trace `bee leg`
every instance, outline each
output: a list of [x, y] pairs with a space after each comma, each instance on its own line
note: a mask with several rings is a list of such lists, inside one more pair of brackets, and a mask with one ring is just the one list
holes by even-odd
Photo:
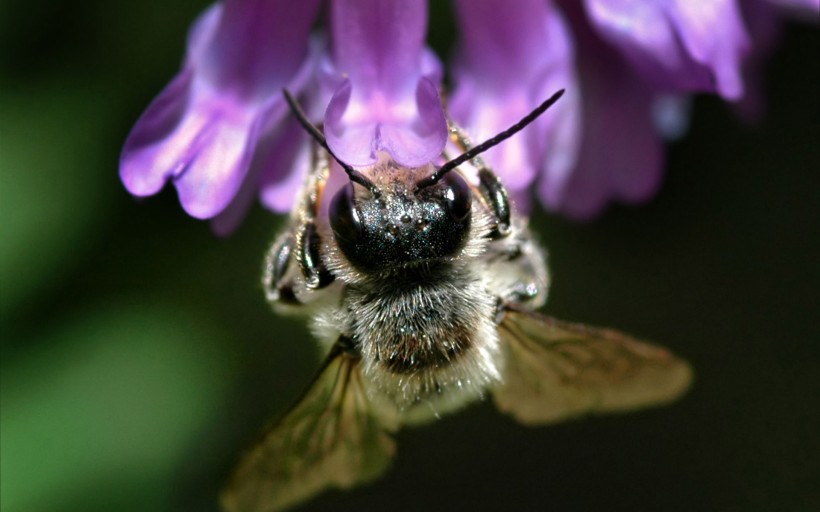
[[297, 261], [300, 270], [304, 278], [305, 286], [310, 290], [316, 290], [324, 287], [333, 282], [334, 276], [328, 271], [323, 262], [320, 249], [321, 241], [316, 228], [315, 220], [318, 213], [323, 191], [329, 175], [330, 169], [327, 156], [318, 146], [314, 145], [313, 152], [313, 169], [309, 175], [295, 216], [292, 252]]
[[[264, 265], [262, 283], [267, 300], [273, 304], [301, 305], [305, 302], [301, 292], [305, 289], [314, 290], [322, 288], [333, 282], [334, 278], [324, 265], [321, 258], [320, 249], [321, 242], [316, 230], [315, 219], [318, 212], [322, 193], [329, 174], [328, 160], [316, 144], [312, 148], [312, 166], [291, 216], [289, 228], [278, 236], [266, 255]], [[303, 279], [297, 279], [299, 273]], [[292, 263], [295, 259], [295, 270]]]
[[530, 233], [523, 221], [515, 221], [511, 228], [511, 233], [508, 237], [493, 241], [486, 252], [482, 257], [488, 269], [487, 275], [492, 276], [487, 286], [495, 296], [497, 301], [496, 313], [501, 316], [505, 310], [513, 306], [519, 309], [535, 310], [545, 303], [549, 286], [549, 276], [545, 260], [545, 253], [532, 238]]
[[506, 305], [514, 304], [519, 305], [528, 303], [535, 300], [541, 292], [536, 284], [532, 282], [523, 283], [523, 282], [514, 285], [507, 293], [503, 300]]
[[499, 238], [508, 236], [511, 230], [510, 213], [510, 207], [507, 195], [506, 189], [495, 174], [486, 167], [480, 167], [478, 174], [480, 182], [479, 189], [481, 194], [493, 215], [496, 222], [495, 228], [491, 236], [494, 238]]
[[495, 320], [496, 324], [500, 323], [503, 318], [506, 311], [513, 309], [535, 310], [539, 305], [543, 303], [543, 290], [538, 288], [536, 284], [532, 282], [522, 282], [514, 284], [503, 296], [496, 297], [495, 314]]
[[[495, 228], [491, 234], [491, 238], [496, 239], [508, 236], [511, 232], [511, 221], [510, 206], [506, 190], [497, 176], [483, 161], [480, 156], [473, 158], [470, 162], [478, 171], [479, 184], [478, 189], [479, 195], [486, 206], [493, 216], [495, 221]], [[452, 141], [460, 150], [465, 151], [471, 150], [473, 146], [467, 135], [458, 127], [450, 122], [450, 136]]]
[[304, 277], [306, 287], [311, 290], [316, 290], [325, 287], [333, 282], [334, 278], [333, 274], [328, 271], [321, 258], [320, 249], [321, 241], [317, 232], [315, 222], [312, 220], [303, 225], [300, 231], [297, 235], [297, 244], [298, 251], [296, 256], [300, 268]]
[[266, 298], [271, 303], [281, 302], [287, 304], [300, 304], [294, 293], [292, 280], [286, 278], [294, 252], [295, 241], [292, 233], [289, 229], [280, 235], [266, 254], [262, 282]]

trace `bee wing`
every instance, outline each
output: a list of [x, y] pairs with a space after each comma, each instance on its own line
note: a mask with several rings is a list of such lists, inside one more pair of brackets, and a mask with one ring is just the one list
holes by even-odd
[[567, 322], [530, 312], [509, 310], [498, 327], [505, 360], [501, 383], [493, 390], [494, 399], [499, 409], [513, 416], [521, 423], [532, 425], [550, 423], [589, 413], [618, 412], [670, 402], [680, 396], [689, 386], [693, 375], [689, 365], [665, 349], [636, 339], [614, 330], [596, 328]]
[[269, 512], [285, 509], [329, 487], [348, 488], [376, 478], [387, 469], [396, 447], [388, 432], [394, 429], [392, 418], [380, 416], [367, 398], [361, 375], [359, 360], [349, 355], [337, 344], [303, 396], [283, 418], [264, 431], [260, 439], [243, 457], [222, 494], [223, 508], [230, 512]]

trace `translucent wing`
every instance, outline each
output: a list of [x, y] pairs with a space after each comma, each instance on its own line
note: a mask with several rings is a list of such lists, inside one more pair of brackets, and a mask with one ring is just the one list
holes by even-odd
[[358, 360], [336, 345], [312, 384], [299, 402], [279, 421], [266, 430], [259, 441], [242, 459], [222, 495], [223, 508], [230, 512], [268, 512], [280, 510], [296, 504], [329, 487], [346, 488], [374, 479], [386, 470], [395, 451], [395, 445], [389, 433], [395, 424], [390, 418], [379, 416], [368, 400], [363, 384]]
[[493, 391], [494, 399], [499, 409], [513, 416], [522, 423], [532, 425], [549, 423], [585, 414], [623, 411], [670, 402], [685, 392], [691, 381], [692, 373], [688, 364], [663, 348], [640, 341], [616, 331], [565, 322], [531, 312], [512, 310], [507, 312], [498, 328], [505, 358], [501, 383]]

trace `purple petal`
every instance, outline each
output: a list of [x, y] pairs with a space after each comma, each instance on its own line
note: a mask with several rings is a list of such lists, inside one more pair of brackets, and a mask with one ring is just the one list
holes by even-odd
[[584, 103], [583, 91], [577, 78], [573, 76], [573, 81], [568, 84], [568, 90], [560, 100], [565, 104], [545, 115], [553, 117], [548, 118], [544, 131], [545, 152], [539, 172], [543, 182], [550, 182], [556, 189], [561, 189], [577, 165], [582, 149]]
[[308, 33], [318, 6], [318, 0], [303, 2], [297, 7], [287, 0], [229, 0], [208, 9], [193, 26], [188, 40], [188, 52], [184, 69], [146, 110], [127, 139], [121, 158], [121, 177], [128, 190], [135, 195], [155, 194], [169, 178], [174, 180], [183, 208], [196, 218], [213, 218], [231, 204], [233, 213], [242, 209], [235, 205], [247, 201], [236, 196], [249, 176], [257, 176], [250, 169], [259, 139], [277, 131], [285, 112], [281, 89], [287, 85], [296, 93], [304, 88], [312, 70], [315, 57], [308, 54]]
[[391, 91], [408, 87], [407, 77], [417, 75], [420, 56], [424, 47], [424, 39], [427, 21], [427, 6], [425, 1], [415, 0], [334, 0], [332, 7], [332, 53], [337, 69], [363, 88], [381, 89]]
[[307, 54], [307, 37], [317, 12], [319, 0], [225, 0], [221, 21], [199, 65], [201, 77], [225, 93], [238, 95], [246, 102], [264, 102], [274, 93], [278, 93], [281, 89], [300, 68]]
[[461, 1], [455, 3], [461, 35], [454, 76], [456, 85], [450, 101], [450, 114], [477, 143], [495, 135], [517, 122], [541, 102], [559, 89], [564, 88], [568, 91], [559, 102], [524, 131], [485, 153], [484, 159], [499, 175], [513, 195], [526, 190], [542, 168], [550, 176], [566, 175], [577, 157], [579, 129], [579, 99], [574, 68], [572, 43], [563, 17], [539, 0], [525, 0], [513, 3], [501, 0]]
[[447, 122], [442, 107], [439, 93], [435, 85], [428, 78], [420, 78], [418, 83], [414, 101], [406, 101], [394, 105], [395, 112], [392, 119], [402, 119], [401, 123], [384, 123], [380, 125], [377, 138], [379, 146], [389, 153], [397, 163], [410, 167], [417, 167], [432, 161], [441, 155], [447, 138]]
[[[143, 182], [159, 188], [164, 177], [172, 177], [179, 193], [180, 201], [188, 214], [197, 218], [209, 218], [217, 213], [228, 204], [247, 172], [258, 134], [255, 127], [257, 116], [238, 105], [224, 101], [220, 98], [193, 92], [195, 99], [187, 113], [173, 132], [159, 143], [141, 148], [129, 154], [122, 167], [124, 175], [145, 177], [154, 181]], [[145, 169], [165, 171], [158, 173], [139, 173]], [[125, 148], [131, 149], [128, 140]]]
[[676, 33], [665, 11], [665, 4], [657, 0], [642, 1], [634, 0], [587, 0], [585, 4], [591, 22], [600, 32], [603, 37], [621, 50], [633, 64], [645, 77], [658, 86], [682, 90], [709, 90], [713, 87], [708, 70], [696, 65], [681, 46]]
[[378, 160], [380, 151], [387, 151], [397, 163], [411, 167], [424, 165], [440, 155], [447, 140], [447, 124], [435, 85], [432, 81], [440, 77], [440, 68], [432, 64], [434, 58], [423, 46], [427, 13], [426, 2], [422, 0], [336, 0], [332, 5], [332, 63], [326, 73], [326, 81], [338, 84], [328, 105], [325, 116], [325, 133], [330, 147], [339, 158], [352, 165], [371, 165]]
[[201, 58], [203, 52], [217, 28], [222, 11], [221, 5], [215, 4], [206, 10], [192, 25], [188, 38], [188, 55], [185, 67], [153, 101], [139, 119], [126, 140], [120, 160], [120, 177], [129, 192], [138, 196], [146, 196], [156, 194], [167, 180], [180, 174], [187, 165], [187, 149], [195, 137], [202, 119], [185, 119], [191, 103], [192, 87], [196, 77], [191, 64]]
[[177, 76], [152, 102], [140, 118], [126, 140], [120, 161], [120, 177], [126, 188], [132, 194], [138, 196], [146, 196], [155, 194], [162, 188], [167, 180], [178, 175], [185, 166], [185, 154], [194, 134], [190, 129], [177, 129], [184, 117], [189, 101], [192, 72], [184, 71]]
[[[624, 94], [607, 95], [607, 91], [597, 91], [602, 97], [594, 97], [592, 91], [585, 91], [585, 98], [590, 100], [588, 104], [599, 104], [599, 108], [585, 118], [583, 143], [579, 160], [557, 203], [547, 204], [570, 218], [585, 220], [597, 216], [612, 199], [630, 203], [643, 202], [654, 196], [661, 183], [663, 164], [663, 154], [661, 141], [654, 132], [647, 101], [639, 96], [630, 98]], [[542, 198], [549, 192], [542, 188]]]
[[175, 181], [181, 203], [188, 214], [197, 218], [210, 218], [223, 210], [234, 197], [247, 173], [259, 133], [257, 124], [244, 118], [231, 119], [233, 112], [228, 111], [224, 113], [212, 112], [207, 116], [208, 124], [202, 126], [193, 143], [187, 148], [186, 153], [189, 159]]
[[218, 236], [225, 237], [233, 233], [239, 226], [246, 216], [252, 205], [256, 196], [256, 189], [252, 188], [246, 181], [228, 206], [215, 216], [211, 218], [211, 228], [213, 233]]
[[[378, 160], [376, 144], [376, 132], [377, 124], [370, 121], [369, 114], [365, 106], [357, 104], [351, 105], [352, 86], [349, 80], [345, 80], [330, 100], [325, 115], [325, 126], [324, 133], [330, 147], [339, 158], [351, 165], [369, 165]], [[372, 108], [386, 108], [382, 105], [377, 106], [373, 103]]]
[[622, 51], [645, 77], [657, 86], [680, 91], [716, 91], [730, 100], [742, 96], [743, 88], [740, 66], [748, 47], [748, 38], [735, 0], [717, 0], [708, 3], [683, 0], [584, 0], [590, 22], [598, 29], [603, 37]]
[[586, 26], [576, 25], [578, 58], [581, 65], [581, 94], [583, 98], [583, 133], [579, 159], [571, 172], [563, 176], [545, 174], [539, 186], [539, 196], [548, 207], [572, 218], [583, 220], [595, 216], [613, 199], [628, 202], [643, 202], [653, 196], [661, 182], [663, 158], [661, 140], [655, 129], [652, 108], [655, 96], [654, 91], [639, 77], [633, 74], [621, 57], [601, 42]]
[[[257, 147], [247, 175], [229, 205], [212, 219], [212, 229], [217, 235], [224, 236], [234, 231], [244, 218], [258, 194], [264, 206], [277, 213], [284, 213], [292, 209], [311, 163], [310, 139], [301, 124], [292, 116], [282, 124], [278, 122], [285, 113], [284, 105], [277, 104], [275, 109], [267, 114], [268, 123], [271, 119], [282, 125], [274, 131], [270, 131], [256, 142]], [[309, 106], [312, 102], [304, 103]]]
[[292, 209], [299, 190], [303, 186], [305, 178], [311, 165], [311, 147], [310, 140], [303, 128], [294, 118], [284, 128], [284, 132], [278, 136], [275, 143], [263, 144], [269, 148], [260, 161], [261, 174], [261, 201], [269, 209], [278, 213], [286, 213]]
[[211, 227], [213, 232], [219, 236], [227, 236], [234, 232], [239, 226], [247, 214], [256, 198], [259, 186], [259, 181], [258, 177], [250, 173], [241, 183], [237, 191], [228, 205], [217, 214], [211, 218]]
[[726, 99], [739, 99], [743, 94], [743, 85], [741, 69], [742, 61], [749, 47], [749, 40], [736, 0], [717, 0], [711, 3], [695, 2], [688, 0], [677, 0], [672, 4], [676, 7], [668, 12], [672, 21], [677, 24], [679, 36], [691, 57], [698, 63], [712, 70], [718, 92]]
[[[480, 69], [487, 73], [482, 78], [482, 87], [506, 89], [518, 76], [509, 76], [510, 70], [520, 71], [527, 76], [534, 74], [546, 58], [545, 54], [558, 50], [550, 46], [550, 33], [548, 26], [555, 15], [555, 10], [542, 0], [519, 0], [512, 2], [501, 0], [454, 0], [459, 30], [459, 53], [460, 65], [469, 69]], [[564, 46], [563, 41], [552, 41]]]

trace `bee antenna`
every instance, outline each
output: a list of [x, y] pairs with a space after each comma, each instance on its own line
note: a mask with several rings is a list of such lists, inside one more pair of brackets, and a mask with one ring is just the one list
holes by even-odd
[[348, 164], [339, 159], [333, 151], [329, 147], [325, 137], [321, 131], [310, 121], [298, 102], [290, 92], [286, 88], [282, 90], [286, 101], [295, 117], [312, 138], [341, 166], [348, 176], [351, 181], [359, 184], [370, 190], [371, 193], [376, 197], [380, 196], [380, 190], [371, 180]]
[[509, 138], [524, 128], [536, 119], [555, 103], [566, 91], [562, 89], [558, 91], [515, 124], [480, 144], [470, 149], [459, 156], [447, 162], [437, 169], [429, 176], [419, 181], [416, 188], [418, 190], [435, 184], [441, 180], [446, 174], [463, 163], [474, 158], [480, 154]]

